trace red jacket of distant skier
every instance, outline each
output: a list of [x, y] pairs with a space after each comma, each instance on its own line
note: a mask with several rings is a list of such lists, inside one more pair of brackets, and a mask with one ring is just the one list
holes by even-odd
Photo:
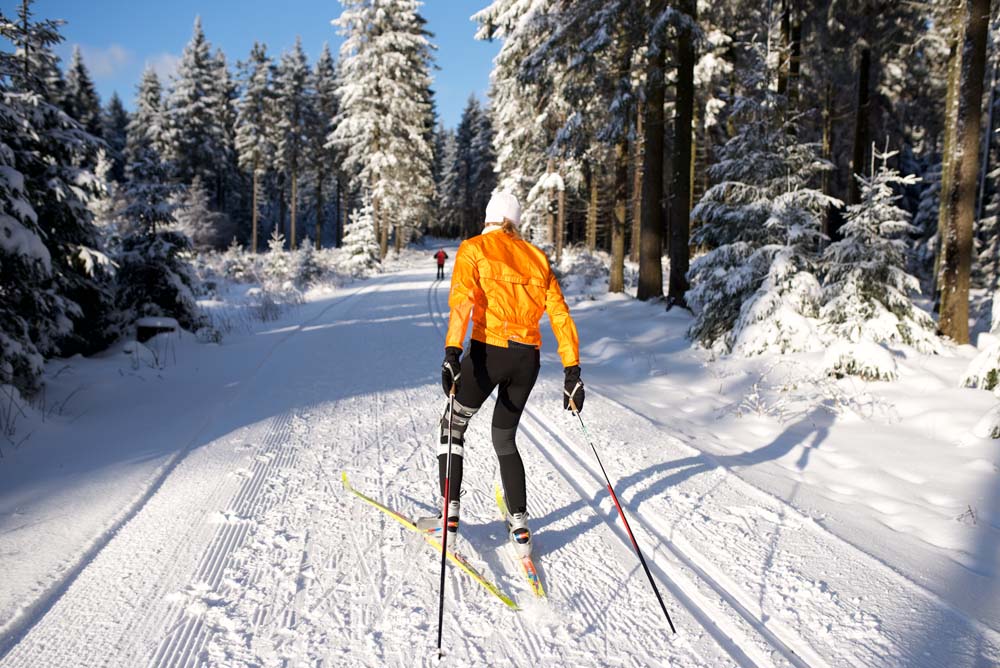
[[445, 260], [449, 257], [443, 250], [439, 250], [434, 256], [437, 262], [437, 266], [444, 266]]

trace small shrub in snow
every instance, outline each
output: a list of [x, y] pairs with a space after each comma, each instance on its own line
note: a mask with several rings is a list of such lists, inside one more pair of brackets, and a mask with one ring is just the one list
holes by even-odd
[[979, 438], [985, 438], [996, 439], [1000, 438], [1000, 406], [996, 406], [983, 416], [972, 429], [973, 434]]
[[823, 367], [827, 374], [839, 377], [847, 375], [856, 376], [868, 381], [892, 381], [898, 377], [897, 365], [893, 354], [881, 345], [870, 341], [838, 342], [829, 347], [824, 356]]
[[[915, 306], [908, 294], [920, 291], [917, 279], [906, 272], [907, 241], [904, 236], [913, 231], [908, 214], [895, 205], [899, 198], [893, 188], [916, 183], [915, 176], [902, 176], [886, 164], [895, 153], [875, 153], [882, 160], [878, 171], [869, 176], [858, 176], [862, 189], [862, 201], [848, 207], [846, 221], [842, 228], [843, 239], [830, 245], [824, 253], [827, 268], [822, 310], [825, 332], [835, 339], [852, 342], [899, 343], [910, 345], [924, 353], [936, 353], [942, 351], [933, 320], [928, 314]], [[858, 368], [865, 368], [865, 360], [858, 360]]]
[[262, 266], [262, 281], [266, 289], [276, 289], [281, 290], [286, 284], [291, 283], [293, 276], [293, 269], [292, 254], [284, 250], [285, 240], [284, 236], [275, 227], [268, 242], [268, 251], [261, 260]]
[[320, 280], [324, 273], [324, 269], [321, 265], [319, 254], [314, 248], [314, 245], [308, 237], [306, 237], [303, 244], [295, 254], [293, 264], [293, 272], [295, 284], [300, 287], [304, 288], [314, 284]]
[[346, 229], [342, 247], [343, 258], [341, 264], [342, 269], [347, 273], [353, 276], [359, 276], [367, 274], [375, 270], [379, 265], [379, 249], [375, 236], [373, 212], [369, 196], [366, 194], [364, 198], [362, 208], [354, 212]]
[[979, 353], [970, 363], [961, 381], [961, 385], [965, 387], [993, 390], [1000, 384], [1000, 344], [993, 344]]
[[229, 246], [219, 259], [218, 271], [223, 276], [237, 282], [250, 282], [256, 279], [256, 271], [254, 259], [234, 238]]

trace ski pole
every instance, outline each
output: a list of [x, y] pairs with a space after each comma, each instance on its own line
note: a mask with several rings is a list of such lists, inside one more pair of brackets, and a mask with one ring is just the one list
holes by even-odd
[[608, 490], [617, 509], [630, 540], [665, 616], [672, 633], [676, 633], [676, 630], [659, 591], [631, 529], [625, 514], [611, 483], [607, 473], [602, 463], [596, 447], [572, 398], [568, 400], [572, 411], [578, 419], [583, 432], [594, 454], [606, 482]]
[[438, 660], [442, 658], [443, 611], [446, 576], [448, 525], [448, 509], [450, 494], [450, 486], [452, 455], [452, 433], [454, 404], [456, 389], [454, 380], [449, 393], [448, 428], [448, 447], [446, 461], [446, 469], [444, 489], [444, 496], [442, 517], [441, 564], [439, 608], [439, 622], [437, 640]]

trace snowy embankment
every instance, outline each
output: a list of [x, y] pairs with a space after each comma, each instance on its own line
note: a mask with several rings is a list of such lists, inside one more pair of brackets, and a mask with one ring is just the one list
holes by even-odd
[[[680, 631], [671, 637], [615, 514], [580, 428], [561, 408], [561, 369], [548, 331], [541, 374], [520, 429], [539, 564], [550, 599], [533, 603], [499, 549], [505, 538], [492, 501], [496, 464], [489, 442], [488, 410], [471, 422], [468, 438], [460, 550], [526, 608], [510, 613], [461, 574], [449, 571], [444, 643], [453, 665], [792, 666], [982, 666], [1000, 663], [1000, 609], [996, 572], [1000, 547], [1000, 447], [970, 432], [996, 401], [988, 392], [956, 388], [973, 349], [898, 359], [898, 382], [831, 381], [817, 372], [823, 354], [711, 361], [684, 338], [690, 316], [603, 293], [603, 267], [580, 259], [565, 285], [581, 333], [587, 421]], [[343, 492], [337, 475], [345, 469], [359, 489], [411, 515], [431, 512], [436, 494], [436, 429], [443, 403], [437, 376], [447, 312], [447, 283], [434, 281], [431, 252], [407, 252], [388, 274], [308, 298], [280, 321], [230, 336], [220, 345], [176, 341], [176, 360], [161, 370], [133, 369], [117, 352], [52, 368], [49, 404], [77, 394], [0, 464], [2, 666], [177, 665], [432, 665], [437, 606], [437, 559], [419, 539]]]

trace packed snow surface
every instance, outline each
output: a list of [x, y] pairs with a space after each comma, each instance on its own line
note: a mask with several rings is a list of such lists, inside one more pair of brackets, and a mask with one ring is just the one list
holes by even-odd
[[456, 569], [448, 570], [443, 662], [435, 658], [439, 560], [423, 540], [342, 490], [339, 474], [346, 470], [356, 488], [411, 517], [432, 513], [436, 503], [436, 425], [444, 406], [438, 375], [447, 316], [447, 282], [434, 281], [433, 245], [391, 261], [385, 274], [335, 289], [315, 289], [277, 321], [236, 330], [219, 344], [202, 344], [186, 333], [153, 337], [141, 358], [116, 348], [99, 357], [49, 363], [45, 401], [27, 411], [17, 429], [32, 435], [17, 448], [4, 447], [0, 475], [0, 666], [701, 666], [867, 666], [974, 667], [1000, 665], [1000, 448], [981, 421], [995, 423], [993, 394], [958, 384], [976, 350], [966, 346], [941, 357], [893, 352], [897, 381], [836, 380], [824, 374], [824, 352], [715, 359], [686, 340], [690, 314], [607, 294], [597, 265], [563, 280], [580, 331], [587, 400], [583, 416], [679, 631], [672, 636], [620, 522], [581, 426], [561, 408], [562, 375], [553, 339], [546, 331], [542, 371], [518, 436], [527, 471], [536, 561], [550, 597], [536, 602], [509, 561], [493, 498], [496, 463], [489, 440], [489, 406], [472, 421], [467, 438], [462, 526], [456, 548], [523, 606], [513, 613]]

